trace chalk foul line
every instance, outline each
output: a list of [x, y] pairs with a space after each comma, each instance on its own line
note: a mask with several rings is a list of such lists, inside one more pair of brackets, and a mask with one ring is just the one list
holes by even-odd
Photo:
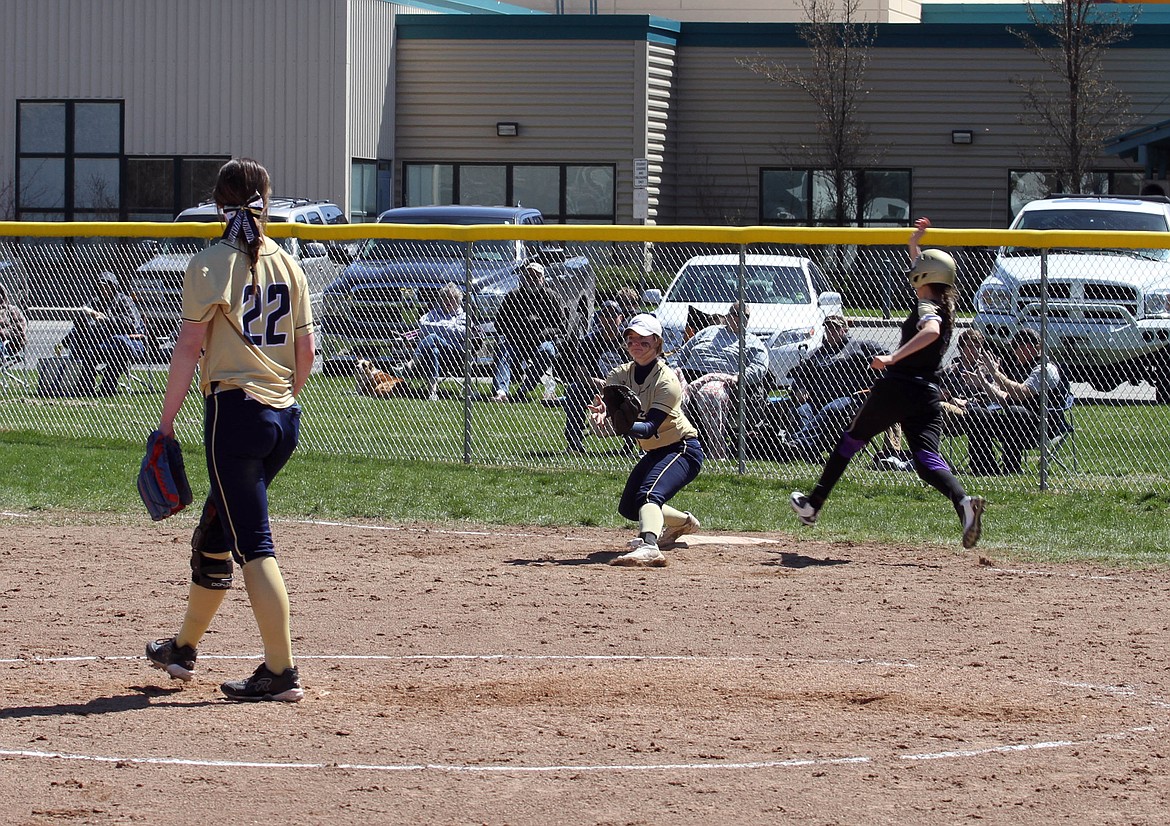
[[[323, 770], [333, 768], [345, 770], [393, 773], [428, 771], [473, 774], [504, 774], [701, 771], [758, 770], [875, 763], [881, 760], [867, 755], [758, 761], [643, 764], [481, 765], [433, 763], [384, 764], [281, 761], [250, 761], [97, 755], [64, 752], [17, 749], [0, 749], [0, 757], [64, 760], [137, 765], [175, 765], [218, 768], [241, 768]], [[1005, 754], [1086, 746], [1100, 741], [1128, 739], [1136, 735], [1154, 731], [1154, 727], [1142, 727], [1119, 732], [1099, 735], [1091, 739], [1008, 744], [977, 749], [901, 755], [896, 758], [903, 761], [918, 761], [971, 758], [993, 754]]]

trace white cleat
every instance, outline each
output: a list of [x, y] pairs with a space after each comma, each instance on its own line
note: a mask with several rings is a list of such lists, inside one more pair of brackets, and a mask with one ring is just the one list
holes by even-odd
[[790, 494], [789, 503], [799, 519], [804, 525], [811, 526], [815, 524], [819, 513], [819, 509], [812, 506], [805, 494], [799, 491], [795, 491]]
[[981, 535], [982, 516], [985, 508], [985, 498], [978, 496], [966, 496], [960, 503], [963, 521], [963, 527], [962, 544], [965, 549], [971, 549], [975, 547]]
[[615, 566], [630, 567], [664, 567], [667, 563], [666, 558], [656, 544], [647, 543], [639, 539], [637, 547], [627, 553], [612, 560], [610, 564]]

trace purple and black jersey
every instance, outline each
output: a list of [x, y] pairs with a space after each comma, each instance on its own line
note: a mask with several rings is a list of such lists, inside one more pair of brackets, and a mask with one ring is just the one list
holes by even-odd
[[940, 326], [940, 336], [929, 345], [903, 358], [888, 368], [888, 373], [937, 383], [942, 360], [951, 340], [953, 325], [946, 322], [945, 311], [941, 304], [931, 299], [919, 298], [915, 307], [902, 324], [899, 347], [907, 343], [918, 331], [924, 322], [931, 319], [939, 320]]

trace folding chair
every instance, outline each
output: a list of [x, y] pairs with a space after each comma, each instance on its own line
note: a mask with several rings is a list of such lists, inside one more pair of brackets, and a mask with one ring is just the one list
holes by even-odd
[[138, 358], [132, 359], [125, 373], [119, 381], [119, 386], [128, 393], [141, 392], [156, 392], [156, 379], [158, 371], [153, 370], [151, 366], [159, 360], [159, 342], [151, 336], [144, 334], [131, 334], [129, 338], [143, 342], [145, 347], [143, 355]]
[[[1069, 392], [1062, 403], [1058, 426], [1055, 431], [1048, 433], [1047, 443], [1041, 452], [1041, 462], [1046, 461], [1050, 465], [1056, 465], [1067, 471], [1077, 471], [1077, 460], [1075, 440], [1075, 421], [1073, 412], [1075, 407], [1075, 397]], [[1065, 454], [1069, 454], [1071, 458], [1071, 467], [1061, 457]]]
[[26, 390], [30, 387], [26, 374], [27, 368], [26, 357], [24, 351], [16, 352], [10, 352], [6, 350], [0, 360], [0, 387], [6, 390], [13, 386], [18, 386]]

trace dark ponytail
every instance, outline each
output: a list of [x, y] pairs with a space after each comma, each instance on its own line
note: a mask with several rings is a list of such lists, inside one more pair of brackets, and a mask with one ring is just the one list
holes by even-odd
[[215, 202], [227, 219], [227, 226], [223, 237], [233, 243], [241, 238], [246, 245], [252, 266], [257, 263], [265, 227], [267, 222], [270, 193], [270, 179], [267, 170], [257, 162], [248, 158], [234, 158], [222, 166], [219, 171], [213, 195]]
[[935, 284], [937, 297], [939, 301], [941, 310], [941, 318], [940, 329], [944, 335], [948, 335], [953, 330], [956, 312], [957, 290], [953, 285]]

